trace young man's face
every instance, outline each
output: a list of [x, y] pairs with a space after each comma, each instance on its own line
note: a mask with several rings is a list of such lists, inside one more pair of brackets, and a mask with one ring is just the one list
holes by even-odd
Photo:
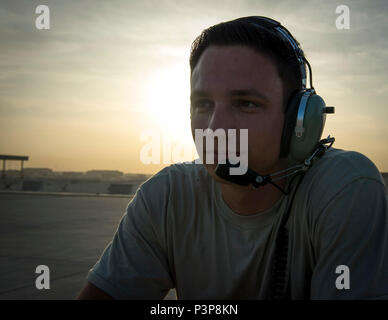
[[[248, 167], [261, 174], [270, 174], [280, 167], [279, 157], [281, 137], [284, 120], [283, 105], [283, 86], [275, 65], [271, 59], [246, 46], [210, 46], [203, 53], [191, 75], [191, 125], [193, 137], [195, 129], [224, 129], [227, 135], [229, 129], [236, 129], [237, 137], [237, 152], [244, 150], [239, 150], [240, 129], [248, 129]], [[216, 158], [213, 164], [206, 164], [206, 140], [204, 140], [203, 162], [210, 175], [221, 181], [214, 173], [217, 162]], [[213, 149], [217, 149], [217, 143]]]

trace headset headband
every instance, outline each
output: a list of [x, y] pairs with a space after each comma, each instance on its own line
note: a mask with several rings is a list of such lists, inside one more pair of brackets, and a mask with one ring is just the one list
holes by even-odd
[[256, 27], [258, 27], [267, 30], [267, 31], [273, 29], [277, 31], [285, 41], [289, 43], [293, 49], [300, 67], [301, 78], [302, 82], [303, 89], [306, 89], [306, 79], [305, 62], [307, 63], [309, 68], [310, 74], [310, 86], [312, 89], [312, 75], [310, 66], [308, 62], [304, 56], [301, 49], [289, 31], [283, 26], [278, 22], [272, 19], [266, 17], [258, 16], [253, 16], [249, 18], [257, 20], [260, 24], [253, 22], [250, 23]]

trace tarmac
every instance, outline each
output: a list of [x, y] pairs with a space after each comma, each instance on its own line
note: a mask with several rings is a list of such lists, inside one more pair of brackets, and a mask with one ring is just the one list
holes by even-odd
[[[97, 261], [105, 248], [110, 242], [132, 196], [87, 195], [10, 192], [0, 192], [0, 214], [1, 218], [0, 229], [0, 300], [74, 300], [86, 283], [86, 277], [89, 271]], [[36, 289], [35, 280], [40, 274], [34, 273], [38, 265], [45, 265], [49, 267], [50, 275], [50, 289]], [[164, 299], [171, 300], [176, 299], [175, 291], [171, 290]]]

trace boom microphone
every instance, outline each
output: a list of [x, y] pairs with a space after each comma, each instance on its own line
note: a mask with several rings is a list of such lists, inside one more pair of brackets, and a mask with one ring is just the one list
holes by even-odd
[[[244, 186], [252, 184], [253, 189], [263, 186], [269, 183], [277, 188], [285, 194], [287, 194], [284, 190], [274, 183], [274, 181], [280, 180], [286, 177], [302, 171], [306, 171], [310, 168], [313, 159], [317, 157], [321, 157], [326, 151], [335, 141], [334, 137], [328, 137], [319, 141], [313, 153], [302, 163], [277, 172], [270, 174], [266, 175], [262, 175], [258, 173], [253, 170], [248, 168], [245, 174], [241, 175], [230, 175], [230, 168], [239, 167], [239, 163], [235, 164], [231, 164], [226, 158], [226, 164], [218, 164], [215, 171], [216, 175], [221, 178], [236, 184]], [[327, 146], [328, 142], [331, 144]]]
[[216, 175], [221, 178], [236, 184], [245, 186], [251, 184], [252, 184], [254, 188], [267, 184], [271, 179], [269, 175], [263, 176], [248, 168], [246, 173], [242, 175], [230, 175], [230, 168], [239, 167], [239, 163], [232, 165], [227, 159], [225, 164], [218, 164], [215, 171]]

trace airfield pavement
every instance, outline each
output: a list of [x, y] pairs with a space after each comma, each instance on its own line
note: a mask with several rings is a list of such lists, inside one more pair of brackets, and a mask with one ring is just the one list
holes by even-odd
[[[86, 276], [112, 238], [131, 198], [130, 196], [115, 197], [103, 196], [83, 196], [36, 194], [16, 194], [0, 192], [0, 213], [1, 217], [0, 230], [0, 300], [72, 300], [76, 298], [86, 282]], [[38, 290], [35, 285], [35, 281], [38, 276], [35, 272], [37, 265], [45, 265], [49, 267], [50, 273], [50, 289], [44, 289]], [[175, 291], [171, 290], [165, 299], [170, 300], [175, 300]]]

